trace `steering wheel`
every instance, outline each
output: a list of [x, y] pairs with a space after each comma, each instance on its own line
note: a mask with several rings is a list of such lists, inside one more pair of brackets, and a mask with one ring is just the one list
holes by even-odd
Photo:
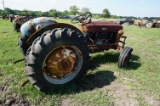
[[89, 23], [91, 22], [92, 14], [89, 12], [85, 13], [86, 15], [85, 16], [81, 15], [77, 16], [71, 20], [71, 23], [76, 24], [76, 23], [80, 23], [84, 24]]

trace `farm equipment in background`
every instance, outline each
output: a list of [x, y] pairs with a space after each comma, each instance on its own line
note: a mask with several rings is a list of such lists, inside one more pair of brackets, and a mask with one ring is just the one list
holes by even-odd
[[135, 20], [134, 23], [134, 25], [136, 25], [140, 27], [145, 26], [143, 27], [150, 28], [159, 28], [160, 26], [160, 21], [154, 20]]
[[134, 20], [130, 19], [120, 19], [116, 21], [118, 24], [123, 25], [132, 25], [134, 22]]
[[27, 21], [34, 18], [35, 17], [29, 16], [29, 15], [27, 11], [18, 11], [18, 16], [15, 17], [13, 21], [13, 26], [15, 31], [19, 32], [20, 30], [20, 28], [22, 25], [23, 24]]
[[64, 23], [59, 23], [51, 19], [43, 17], [36, 18], [28, 21], [22, 25], [20, 31], [21, 33], [18, 39], [19, 45], [20, 50], [24, 56], [26, 64], [25, 71], [30, 82], [33, 86], [39, 90], [53, 90], [54, 88], [63, 87], [69, 86], [71, 83], [75, 82], [81, 78], [86, 72], [86, 67], [88, 63], [89, 59], [89, 53], [93, 53], [111, 49], [118, 50], [122, 50], [119, 57], [118, 63], [118, 67], [127, 67], [131, 54], [133, 50], [132, 48], [128, 46], [124, 48], [126, 37], [127, 36], [123, 36], [123, 27], [115, 22], [107, 22], [97, 21], [93, 22], [91, 19], [93, 14], [87, 13], [86, 17], [80, 18], [83, 16], [78, 16], [71, 20], [72, 23], [76, 23], [80, 22], [80, 29], [72, 25]]
[[153, 21], [148, 21], [146, 25], [147, 28], [160, 28], [160, 21], [152, 20]]

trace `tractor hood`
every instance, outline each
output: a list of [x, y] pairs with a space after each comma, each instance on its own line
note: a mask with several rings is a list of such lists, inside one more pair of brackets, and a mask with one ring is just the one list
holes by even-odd
[[115, 22], [111, 22], [101, 21], [96, 21], [92, 22], [83, 24], [80, 25], [80, 30], [83, 32], [118, 32], [118, 31], [123, 29], [123, 27]]
[[28, 37], [32, 34], [37, 31], [41, 28], [46, 26], [49, 25], [57, 23], [57, 22], [49, 18], [43, 17], [38, 17], [40, 18], [35, 18], [30, 20], [26, 22], [21, 26], [20, 31], [21, 32], [23, 36], [27, 36]]

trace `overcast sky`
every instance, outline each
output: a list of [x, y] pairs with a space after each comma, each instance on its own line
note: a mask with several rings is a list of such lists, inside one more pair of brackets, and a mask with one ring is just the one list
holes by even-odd
[[[89, 8], [91, 12], [96, 13], [102, 13], [102, 10], [107, 7], [112, 15], [124, 16], [128, 16], [145, 17], [160, 17], [160, 0], [4, 0], [5, 4], [5, 8], [6, 7], [13, 9], [23, 10], [24, 9], [38, 11], [48, 11], [51, 9], [55, 9], [59, 11], [69, 10], [69, 7], [73, 5], [75, 5], [80, 8], [80, 10], [84, 7], [85, 7]], [[1, 9], [3, 9], [2, 0], [0, 0], [1, 1], [0, 8]]]

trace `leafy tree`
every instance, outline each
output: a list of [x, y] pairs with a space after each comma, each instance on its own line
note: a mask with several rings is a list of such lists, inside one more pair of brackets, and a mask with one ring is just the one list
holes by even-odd
[[89, 8], [85, 7], [84, 6], [81, 10], [81, 12], [79, 12], [79, 15], [84, 15], [85, 17], [86, 13], [90, 12]]
[[9, 8], [5, 8], [4, 10], [6, 13], [7, 14], [14, 14], [17, 13], [13, 10]]
[[110, 17], [114, 19], [119, 18], [119, 17], [115, 15], [111, 15]]
[[47, 12], [42, 12], [42, 16], [48, 16], [50, 14]]
[[35, 11], [29, 11], [29, 15], [32, 16], [37, 16], [38, 14], [37, 13], [39, 12]]
[[63, 13], [63, 15], [68, 15], [69, 13], [66, 9]]
[[102, 16], [106, 18], [109, 18], [110, 17], [110, 13], [108, 9], [106, 7], [102, 12]]
[[4, 10], [0, 9], [0, 15], [5, 15], [6, 14]]
[[142, 18], [148, 20], [148, 17], [144, 17]]
[[42, 16], [42, 12], [41, 11], [37, 11], [36, 14], [38, 16]]
[[86, 7], [83, 7], [81, 10], [83, 13], [90, 12], [90, 9]]
[[49, 11], [49, 16], [52, 17], [57, 17], [57, 10], [56, 9], [52, 9], [50, 10]]
[[57, 16], [62, 17], [63, 16], [62, 12], [58, 11], [57, 12]]
[[70, 7], [70, 14], [75, 15], [78, 13], [79, 8], [75, 5], [71, 6]]

